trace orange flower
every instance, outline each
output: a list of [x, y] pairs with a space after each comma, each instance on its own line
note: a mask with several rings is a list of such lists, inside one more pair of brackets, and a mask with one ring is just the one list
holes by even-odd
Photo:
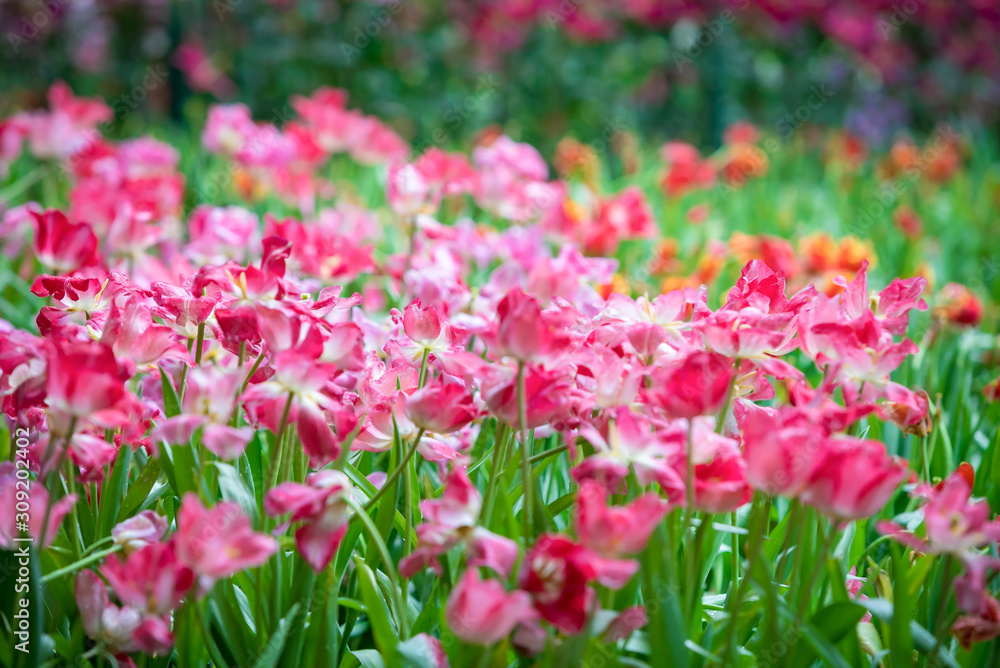
[[748, 143], [738, 143], [730, 146], [728, 150], [729, 159], [722, 170], [723, 177], [729, 185], [742, 186], [749, 178], [761, 177], [768, 172], [768, 161], [766, 153], [758, 147]]
[[895, 211], [893, 218], [894, 223], [906, 238], [910, 240], [915, 240], [921, 238], [923, 234], [923, 224], [920, 218], [912, 208], [907, 206], [902, 206]]
[[958, 283], [947, 283], [942, 289], [938, 296], [938, 300], [932, 311], [935, 318], [945, 323], [961, 327], [975, 327], [981, 322], [983, 314], [983, 303], [968, 287]]
[[579, 177], [591, 189], [596, 190], [600, 171], [600, 161], [594, 149], [590, 145], [584, 144], [571, 137], [565, 137], [558, 143], [554, 158], [554, 165], [558, 173], [565, 178], [572, 177]]

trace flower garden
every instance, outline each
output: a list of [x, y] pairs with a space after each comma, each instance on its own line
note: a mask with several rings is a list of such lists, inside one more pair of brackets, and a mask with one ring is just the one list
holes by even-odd
[[[195, 125], [153, 124], [133, 136], [117, 136], [115, 101], [83, 94], [62, 80], [45, 82], [43, 103], [11, 112], [0, 125], [0, 666], [407, 666], [994, 666], [1000, 659], [1000, 340], [998, 336], [1000, 164], [989, 126], [946, 122], [878, 144], [843, 126], [727, 123], [715, 147], [620, 128], [558, 137], [541, 150], [499, 124], [468, 127], [465, 142], [414, 137], [354, 100], [353, 91], [319, 82], [287, 96], [288, 114], [272, 120], [235, 99], [207, 102]], [[201, 82], [206, 99], [227, 97], [221, 74], [187, 50], [189, 83]], [[567, 30], [611, 41], [610, 27], [575, 12]]]

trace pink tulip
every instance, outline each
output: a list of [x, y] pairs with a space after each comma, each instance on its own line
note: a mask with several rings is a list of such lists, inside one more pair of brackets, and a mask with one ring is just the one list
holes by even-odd
[[993, 596], [987, 596], [982, 607], [974, 614], [960, 616], [952, 625], [951, 632], [957, 638], [964, 649], [968, 651], [974, 643], [990, 641], [1000, 635], [1000, 604]]
[[[525, 426], [529, 428], [541, 426], [553, 420], [568, 409], [567, 400], [571, 388], [564, 370], [549, 370], [529, 364], [525, 369], [525, 397], [527, 422]], [[520, 422], [517, 381], [515, 373], [508, 369], [494, 369], [494, 374], [481, 380], [482, 394], [490, 410], [499, 418], [509, 425], [520, 428]]]
[[207, 511], [195, 494], [189, 493], [184, 496], [177, 518], [177, 532], [173, 538], [178, 559], [193, 571], [198, 579], [200, 592], [206, 592], [216, 580], [227, 578], [240, 571], [261, 565], [277, 551], [278, 543], [271, 537], [254, 532], [247, 517], [235, 502], [223, 501]]
[[166, 532], [168, 525], [167, 519], [150, 510], [144, 510], [132, 517], [119, 523], [112, 529], [111, 533], [114, 543], [122, 546], [127, 554], [146, 545], [160, 541]]
[[441, 572], [439, 557], [459, 544], [464, 543], [468, 550], [467, 564], [471, 567], [480, 566], [490, 568], [503, 577], [508, 576], [518, 556], [517, 544], [511, 540], [495, 534], [477, 525], [482, 503], [482, 497], [463, 469], [455, 467], [446, 478], [444, 494], [438, 499], [421, 500], [420, 507], [424, 520], [416, 529], [419, 542], [417, 548], [400, 562], [399, 571], [406, 577], [411, 577], [425, 568], [430, 567], [437, 573]]
[[450, 629], [458, 638], [467, 643], [487, 646], [497, 642], [508, 635], [519, 624], [533, 619], [535, 615], [529, 595], [521, 590], [507, 593], [500, 582], [492, 579], [481, 580], [476, 568], [468, 568], [449, 596], [445, 612], [447, 622]]
[[406, 398], [405, 407], [407, 416], [419, 428], [438, 433], [450, 433], [462, 428], [476, 418], [478, 413], [474, 405], [472, 396], [462, 384], [447, 381], [442, 377], [438, 377]]
[[719, 354], [701, 351], [696, 351], [654, 369], [651, 375], [651, 385], [644, 390], [650, 403], [663, 409], [666, 414], [673, 417], [688, 418], [712, 414], [718, 411], [726, 400], [734, 374], [733, 361]]
[[64, 214], [57, 210], [49, 210], [42, 214], [32, 213], [35, 223], [34, 251], [40, 262], [57, 273], [68, 274], [78, 269], [96, 264], [97, 260], [97, 239], [90, 225], [86, 223], [70, 223]]
[[[36, 482], [30, 486], [30, 491], [28, 501], [28, 534], [39, 548], [44, 549], [50, 546], [57, 536], [64, 517], [69, 513], [77, 499], [75, 495], [64, 496], [53, 504], [48, 511], [50, 498], [46, 488]], [[4, 461], [0, 463], [0, 548], [9, 550], [17, 548], [18, 543], [14, 540], [20, 537], [18, 514], [22, 512], [24, 500], [23, 479], [17, 473], [14, 462]], [[48, 525], [45, 531], [45, 537], [40, 534], [48, 513]]]
[[820, 425], [813, 423], [800, 412], [788, 406], [777, 409], [765, 408], [748, 402], [738, 405], [736, 411], [743, 438], [743, 449], [747, 480], [756, 489], [770, 495], [779, 495], [795, 498], [804, 489], [808, 482], [814, 466], [825, 444], [826, 434]]
[[154, 323], [150, 308], [143, 303], [138, 294], [132, 294], [121, 309], [112, 302], [101, 340], [110, 346], [118, 359], [129, 361], [131, 368], [140, 367], [144, 368], [169, 360], [176, 360], [193, 366], [193, 362], [185, 344], [172, 328]]
[[508, 293], [497, 305], [497, 320], [495, 329], [488, 338], [494, 352], [500, 355], [510, 356], [522, 362], [542, 359], [564, 350], [572, 338], [568, 328], [570, 323], [569, 314], [553, 310], [543, 311], [536, 299], [527, 295], [518, 287]]
[[544, 619], [566, 633], [575, 634], [582, 630], [591, 609], [594, 592], [587, 584], [593, 580], [611, 589], [621, 589], [638, 570], [638, 562], [628, 560], [604, 559], [564, 536], [556, 534], [543, 534], [522, 563], [519, 579], [520, 587], [531, 595], [536, 609]]
[[696, 465], [694, 469], [694, 503], [697, 510], [708, 513], [730, 513], [750, 501], [752, 497], [752, 490], [746, 479], [746, 467], [742, 458], [736, 451], [721, 451], [709, 462]]
[[422, 172], [412, 164], [391, 164], [387, 172], [386, 197], [390, 207], [398, 216], [414, 216], [419, 213], [433, 214], [438, 204], [430, 187]]
[[103, 643], [109, 652], [121, 663], [128, 665], [131, 661], [126, 654], [139, 651], [152, 654], [168, 652], [173, 646], [169, 617], [147, 614], [127, 606], [120, 607], [110, 602], [106, 586], [92, 570], [84, 570], [76, 575], [74, 590], [76, 602], [81, 614], [84, 632], [93, 640]]
[[648, 493], [638, 497], [625, 507], [607, 507], [608, 494], [605, 487], [593, 481], [584, 481], [578, 493], [575, 521], [576, 531], [581, 543], [593, 552], [612, 558], [627, 554], [635, 554], [643, 551], [652, 532], [670, 510], [669, 505], [655, 494]]
[[101, 427], [112, 428], [119, 426], [129, 418], [124, 409], [129, 400], [123, 384], [128, 375], [122, 373], [110, 346], [97, 342], [70, 343], [61, 341], [53, 345], [48, 357], [47, 392], [47, 402], [50, 416], [49, 427], [54, 433], [64, 435], [72, 418], [83, 419]]
[[814, 469], [801, 496], [803, 501], [835, 520], [844, 521], [869, 517], [881, 509], [909, 473], [906, 463], [899, 458], [887, 456], [884, 444], [876, 441], [847, 437], [830, 438], [824, 446]]
[[348, 504], [352, 488], [350, 481], [342, 472], [329, 469], [310, 474], [305, 485], [292, 482], [284, 483], [268, 491], [264, 503], [266, 513], [272, 517], [291, 513], [291, 522], [304, 522], [295, 532], [297, 548], [305, 561], [318, 573], [327, 566], [334, 556], [347, 530]]
[[117, 555], [112, 556], [99, 570], [109, 583], [119, 600], [129, 607], [158, 615], [163, 615], [178, 607], [195, 582], [194, 571], [178, 561], [173, 543], [150, 543], [130, 553], [124, 560]]

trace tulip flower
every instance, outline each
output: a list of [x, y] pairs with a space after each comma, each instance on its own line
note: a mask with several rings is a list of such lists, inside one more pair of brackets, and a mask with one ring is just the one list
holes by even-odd
[[[51, 545], [58, 534], [62, 521], [77, 500], [76, 495], [64, 496], [49, 507], [50, 497], [48, 491], [41, 485], [36, 482], [30, 486], [28, 505], [28, 534], [39, 548], [44, 549]], [[14, 462], [5, 461], [0, 463], [0, 549], [12, 550], [17, 547], [20, 534], [17, 517], [22, 510], [17, 509], [19, 502], [23, 504], [24, 500], [19, 496], [18, 489], [23, 493], [23, 479], [17, 475]], [[46, 515], [48, 515], [48, 524], [42, 537]]]
[[882, 508], [901, 483], [908, 477], [909, 472], [905, 462], [899, 458], [887, 455], [885, 447], [881, 442], [849, 437], [835, 437], [827, 441], [801, 495], [802, 500], [834, 520], [845, 521], [870, 517]]
[[178, 559], [195, 573], [200, 593], [207, 592], [217, 580], [226, 578], [240, 571], [261, 565], [277, 551], [278, 543], [272, 537], [253, 532], [248, 518], [236, 503], [227, 501], [221, 502], [207, 510], [195, 494], [189, 492], [183, 498], [177, 517], [177, 531], [173, 538]]
[[100, 568], [100, 572], [109, 583], [118, 599], [130, 608], [161, 616], [178, 607], [195, 582], [194, 571], [178, 560], [173, 543], [153, 542], [133, 551], [123, 560], [115, 554]]
[[97, 238], [91, 226], [86, 223], [71, 223], [61, 211], [50, 210], [42, 214], [32, 213], [35, 223], [34, 251], [40, 262], [57, 273], [68, 274], [78, 269], [97, 264]]
[[399, 571], [406, 577], [411, 577], [428, 566], [440, 575], [441, 569], [438, 557], [463, 542], [467, 545], [468, 553], [467, 564], [471, 567], [480, 566], [490, 568], [503, 577], [508, 576], [518, 555], [517, 543], [497, 535], [477, 525], [482, 503], [481, 495], [469, 479], [463, 468], [454, 468], [446, 479], [444, 495], [439, 499], [428, 499], [421, 501], [420, 507], [424, 520], [416, 529], [419, 543], [416, 550], [400, 562]]
[[605, 487], [593, 481], [583, 481], [578, 493], [575, 521], [576, 531], [582, 545], [600, 555], [611, 558], [643, 551], [652, 532], [670, 510], [669, 504], [653, 493], [642, 494], [629, 504], [621, 507], [607, 507], [608, 494]]
[[76, 602], [81, 614], [84, 631], [94, 641], [103, 643], [109, 652], [127, 666], [131, 661], [126, 654], [140, 650], [151, 654], [169, 652], [173, 645], [173, 637], [170, 632], [169, 617], [146, 614], [127, 606], [120, 607], [110, 602], [106, 587], [94, 571], [86, 570], [77, 574], [74, 590]]
[[445, 611], [448, 628], [462, 641], [473, 644], [490, 645], [507, 636], [518, 624], [531, 620], [536, 616], [529, 595], [522, 591], [506, 592], [502, 584], [494, 579], [481, 580], [476, 568], [470, 568], [463, 575], [449, 596]]
[[297, 547], [304, 560], [319, 574], [332, 559], [347, 530], [348, 504], [352, 491], [352, 485], [346, 475], [337, 470], [323, 470], [309, 475], [305, 484], [287, 482], [269, 490], [265, 498], [265, 511], [268, 515], [277, 516], [291, 513], [291, 522], [304, 522], [296, 531], [295, 538]]
[[610, 589], [621, 589], [638, 570], [638, 562], [628, 560], [608, 559], [598, 556], [583, 546], [563, 536], [555, 534], [543, 534], [523, 562], [519, 578], [520, 587], [531, 595], [536, 609], [541, 617], [566, 633], [574, 634], [581, 632], [592, 605], [594, 590], [588, 586], [588, 582], [597, 581]]
[[419, 428], [438, 433], [450, 433], [462, 428], [478, 416], [472, 396], [462, 384], [447, 381], [442, 377], [438, 377], [416, 391], [405, 399], [405, 409], [407, 417]]
[[696, 351], [673, 361], [668, 361], [652, 370], [651, 383], [644, 391], [649, 402], [661, 408], [670, 417], [689, 418], [716, 413], [722, 406], [731, 390], [731, 384], [735, 373], [731, 359], [718, 354], [702, 351]]
[[115, 544], [123, 546], [126, 554], [150, 544], [158, 542], [162, 539], [168, 527], [168, 523], [166, 518], [150, 510], [144, 510], [134, 516], [115, 525], [111, 532], [112, 538]]

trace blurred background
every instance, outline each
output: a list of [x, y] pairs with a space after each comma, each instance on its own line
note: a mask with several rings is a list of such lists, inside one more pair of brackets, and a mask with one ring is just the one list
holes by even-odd
[[258, 119], [281, 124], [291, 113], [288, 96], [311, 94], [320, 84], [348, 90], [351, 106], [382, 118], [414, 146], [467, 146], [476, 133], [493, 123], [551, 156], [558, 139], [570, 134], [585, 142], [617, 136], [626, 130], [652, 140], [680, 138], [706, 149], [717, 148], [727, 125], [744, 118], [782, 138], [808, 123], [843, 127], [874, 148], [889, 146], [903, 131], [921, 138], [945, 122], [996, 136], [1000, 117], [1000, 6], [996, 0], [729, 0], [698, 2], [675, 0], [394, 0], [378, 2], [311, 0], [0, 0], [0, 114], [43, 105], [48, 84], [62, 78], [80, 95], [102, 95], [114, 109], [117, 120], [105, 135], [128, 137], [166, 120], [199, 129], [211, 102], [238, 101], [248, 104]]

